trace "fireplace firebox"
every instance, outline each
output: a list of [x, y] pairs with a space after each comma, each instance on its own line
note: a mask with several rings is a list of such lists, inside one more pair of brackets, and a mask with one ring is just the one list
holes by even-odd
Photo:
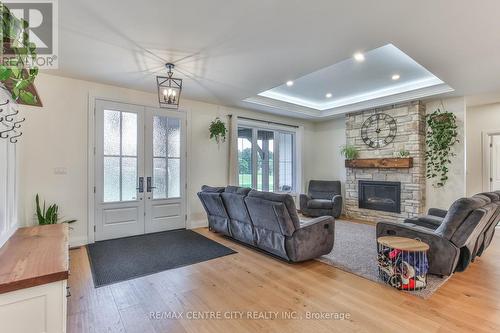
[[358, 184], [358, 192], [359, 208], [390, 212], [401, 213], [401, 182], [373, 181], [368, 181], [360, 180]]

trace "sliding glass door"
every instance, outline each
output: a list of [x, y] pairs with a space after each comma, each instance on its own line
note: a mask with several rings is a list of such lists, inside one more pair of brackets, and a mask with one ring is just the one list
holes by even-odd
[[263, 191], [286, 192], [295, 192], [295, 174], [296, 170], [295, 147], [295, 133], [290, 131], [271, 129], [267, 129], [243, 125], [238, 127], [238, 152], [239, 174], [239, 186], [250, 187]]

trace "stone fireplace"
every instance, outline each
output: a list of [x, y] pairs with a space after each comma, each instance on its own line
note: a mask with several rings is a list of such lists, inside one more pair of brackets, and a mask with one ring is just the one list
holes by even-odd
[[[419, 102], [412, 103], [373, 110], [368, 110], [352, 113], [346, 115], [346, 144], [356, 146], [360, 153], [359, 159], [367, 159], [394, 158], [394, 153], [403, 149], [409, 151], [413, 164], [406, 168], [368, 167], [346, 167], [346, 186], [345, 211], [347, 216], [351, 218], [372, 221], [386, 220], [400, 222], [407, 218], [422, 214], [425, 206], [425, 106]], [[365, 144], [361, 136], [361, 128], [366, 119], [377, 113], [383, 113], [392, 117], [397, 123], [397, 132], [393, 141], [387, 145], [379, 148], [372, 148]]]

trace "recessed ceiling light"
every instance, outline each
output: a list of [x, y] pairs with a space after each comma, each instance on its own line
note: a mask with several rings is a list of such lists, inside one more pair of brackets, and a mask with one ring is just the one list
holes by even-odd
[[393, 75], [392, 76], [392, 80], [399, 80], [400, 79], [400, 75], [399, 74], [395, 74]]
[[359, 52], [358, 52], [354, 54], [354, 59], [359, 62], [363, 62], [365, 59], [365, 57], [363, 53]]
[[286, 84], [289, 88], [290, 87], [294, 85], [294, 82], [290, 80], [286, 82]]
[[332, 94], [330, 93], [328, 93], [324, 96], [327, 98], [331, 98], [332, 96]]

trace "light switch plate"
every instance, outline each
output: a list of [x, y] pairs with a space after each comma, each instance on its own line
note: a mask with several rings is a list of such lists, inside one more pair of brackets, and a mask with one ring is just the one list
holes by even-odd
[[67, 168], [65, 167], [58, 167], [54, 168], [54, 174], [59, 175], [66, 175], [67, 173]]

